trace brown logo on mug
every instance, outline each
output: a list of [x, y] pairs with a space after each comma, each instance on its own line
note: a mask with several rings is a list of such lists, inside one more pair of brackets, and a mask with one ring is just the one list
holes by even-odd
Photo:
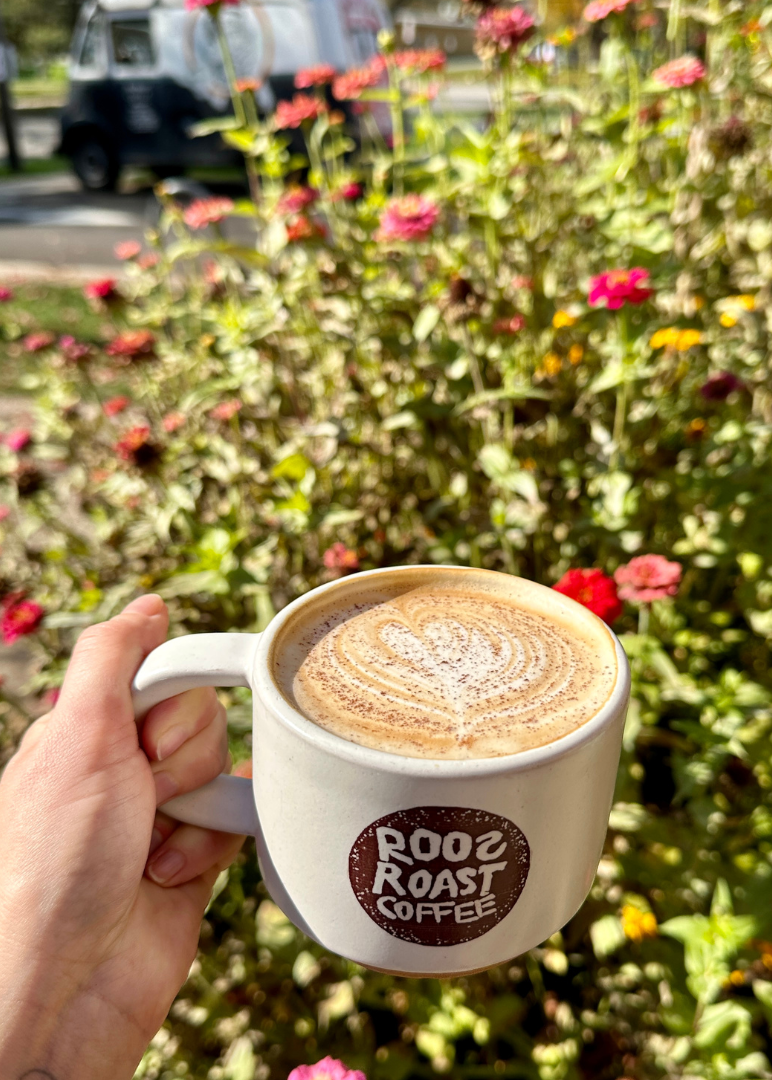
[[530, 848], [522, 831], [508, 819], [485, 811], [454, 807], [418, 807], [386, 815], [369, 825], [358, 837], [349, 855], [349, 878], [357, 899], [371, 918], [393, 936], [421, 945], [444, 946], [466, 942], [482, 936], [508, 914], [524, 889], [530, 862]]

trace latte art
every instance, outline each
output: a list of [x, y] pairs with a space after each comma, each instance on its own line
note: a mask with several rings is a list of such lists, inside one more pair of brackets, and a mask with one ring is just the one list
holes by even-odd
[[278, 674], [281, 691], [314, 723], [356, 743], [406, 756], [441, 758], [494, 757], [549, 743], [576, 728], [596, 713], [609, 696], [617, 672], [610, 635], [601, 626], [588, 636], [585, 626], [576, 631], [566, 622], [487, 590], [443, 583], [423, 583], [393, 595], [357, 597], [308, 626]]

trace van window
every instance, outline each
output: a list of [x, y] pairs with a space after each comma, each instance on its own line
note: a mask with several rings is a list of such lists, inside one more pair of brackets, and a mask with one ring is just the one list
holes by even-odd
[[149, 19], [132, 19], [130, 20], [116, 20], [111, 23], [113, 54], [115, 63], [123, 67], [139, 67], [146, 68], [154, 66], [155, 59], [151, 36]]
[[90, 20], [84, 36], [78, 64], [83, 67], [95, 67], [100, 66], [102, 59], [101, 45], [103, 30], [103, 21], [98, 15]]

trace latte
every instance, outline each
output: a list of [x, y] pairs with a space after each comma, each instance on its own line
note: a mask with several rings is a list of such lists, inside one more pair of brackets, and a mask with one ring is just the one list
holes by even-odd
[[312, 722], [338, 736], [364, 746], [404, 756], [437, 759], [486, 758], [507, 755], [551, 743], [583, 725], [603, 707], [614, 687], [618, 675], [614, 641], [606, 626], [591, 613], [549, 589], [508, 575], [462, 568], [415, 568], [376, 575], [370, 579], [349, 578], [322, 594], [316, 604], [304, 605], [281, 629], [272, 647], [272, 674], [284, 698]]

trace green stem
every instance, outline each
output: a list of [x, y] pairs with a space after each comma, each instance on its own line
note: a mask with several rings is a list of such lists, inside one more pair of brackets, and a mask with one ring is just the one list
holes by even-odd
[[390, 96], [390, 106], [393, 140], [393, 168], [394, 190], [395, 195], [399, 196], [403, 195], [404, 183], [405, 146], [403, 107], [401, 88], [394, 64], [389, 62], [388, 69]]
[[634, 54], [630, 48], [626, 45], [625, 52], [628, 81], [628, 135], [630, 147], [630, 155], [629, 168], [633, 168], [637, 162], [640, 127], [640, 82], [638, 69]]
[[640, 636], [644, 636], [648, 635], [649, 626], [650, 606], [648, 603], [642, 603], [639, 609], [638, 622], [638, 633]]
[[678, 34], [680, 18], [680, 0], [671, 0], [669, 14], [666, 37], [668, 41], [672, 43], [676, 40]]
[[246, 119], [242, 95], [236, 90], [236, 74], [231, 54], [225, 33], [223, 29], [219, 11], [213, 16], [220, 47], [230, 94], [236, 117], [241, 125], [246, 125]]

